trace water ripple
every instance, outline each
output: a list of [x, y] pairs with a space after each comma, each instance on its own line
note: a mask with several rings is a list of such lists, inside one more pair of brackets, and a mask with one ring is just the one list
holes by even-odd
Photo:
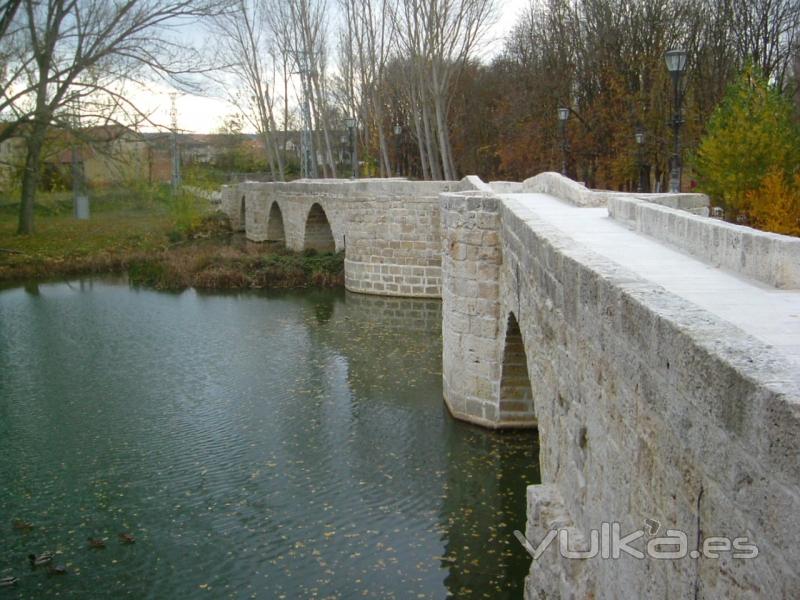
[[[21, 583], [3, 597], [158, 598], [466, 597], [519, 597], [528, 560], [510, 534], [524, 522], [524, 485], [537, 479], [535, 439], [529, 434], [494, 434], [453, 422], [441, 406], [439, 303], [310, 292], [295, 294], [161, 294], [98, 281], [41, 285], [37, 296], [20, 289], [0, 291], [0, 547], [0, 576], [15, 574]], [[52, 549], [71, 572], [63, 579], [27, 568], [25, 555]], [[29, 520], [35, 527], [28, 534], [11, 530], [12, 519]], [[108, 537], [106, 550], [89, 550], [86, 537]], [[135, 534], [136, 543], [124, 546], [116, 537], [123, 530]]]

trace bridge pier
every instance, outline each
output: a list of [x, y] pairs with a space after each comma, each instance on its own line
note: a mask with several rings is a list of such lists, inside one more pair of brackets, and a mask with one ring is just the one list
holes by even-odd
[[442, 193], [440, 199], [442, 242], [443, 356], [443, 395], [449, 410], [455, 417], [491, 428], [528, 427], [536, 425], [527, 361], [523, 340], [515, 317], [507, 315], [501, 304], [501, 272], [503, 265], [500, 231], [499, 198], [485, 192]]

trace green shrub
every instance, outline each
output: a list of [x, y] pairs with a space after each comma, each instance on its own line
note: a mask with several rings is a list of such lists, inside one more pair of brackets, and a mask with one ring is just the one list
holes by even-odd
[[157, 259], [142, 259], [131, 262], [128, 268], [129, 281], [134, 285], [161, 288], [166, 278], [166, 269], [163, 263]]

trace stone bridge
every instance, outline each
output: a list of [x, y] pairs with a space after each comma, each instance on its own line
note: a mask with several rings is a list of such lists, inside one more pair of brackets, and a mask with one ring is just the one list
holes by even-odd
[[[674, 560], [635, 557], [566, 559], [553, 542], [532, 564], [526, 583], [526, 598], [800, 598], [800, 350], [800, 239], [760, 232], [708, 218], [707, 200], [698, 194], [636, 195], [594, 191], [548, 172], [521, 183], [484, 183], [472, 176], [458, 182], [413, 182], [401, 180], [340, 180], [242, 184], [223, 189], [222, 202], [234, 225], [253, 240], [283, 243], [291, 249], [344, 250], [346, 285], [352, 291], [374, 294], [442, 298], [444, 400], [453, 416], [489, 427], [538, 427], [542, 484], [529, 486], [527, 536], [535, 545], [553, 528], [567, 532], [571, 550], [589, 550], [599, 541], [603, 557], [616, 523], [622, 536], [649, 527], [633, 546], [642, 552], [651, 540], [655, 551], [680, 551], [676, 546], [658, 546], [656, 536], [669, 535], [701, 553]], [[745, 549], [755, 543], [759, 554], [751, 559]]]

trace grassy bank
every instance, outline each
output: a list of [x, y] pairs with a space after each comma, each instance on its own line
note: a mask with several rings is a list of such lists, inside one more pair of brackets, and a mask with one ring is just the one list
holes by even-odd
[[36, 232], [30, 236], [16, 236], [16, 204], [0, 196], [0, 284], [102, 273], [128, 273], [132, 283], [161, 289], [206, 288], [250, 288], [324, 286], [343, 285], [343, 256], [334, 254], [294, 253], [265, 244], [253, 244], [232, 235], [226, 217], [208, 211], [207, 202], [184, 196], [175, 201], [158, 189], [109, 191], [92, 197], [92, 216], [87, 222], [73, 219], [71, 197], [67, 194], [44, 194], [36, 208]]
[[131, 260], [127, 269], [131, 283], [159, 289], [183, 289], [189, 287], [204, 289], [289, 288], [312, 286], [330, 287], [344, 285], [343, 254], [292, 253], [285, 250], [245, 242], [221, 245], [217, 239], [196, 241], [167, 250]]

